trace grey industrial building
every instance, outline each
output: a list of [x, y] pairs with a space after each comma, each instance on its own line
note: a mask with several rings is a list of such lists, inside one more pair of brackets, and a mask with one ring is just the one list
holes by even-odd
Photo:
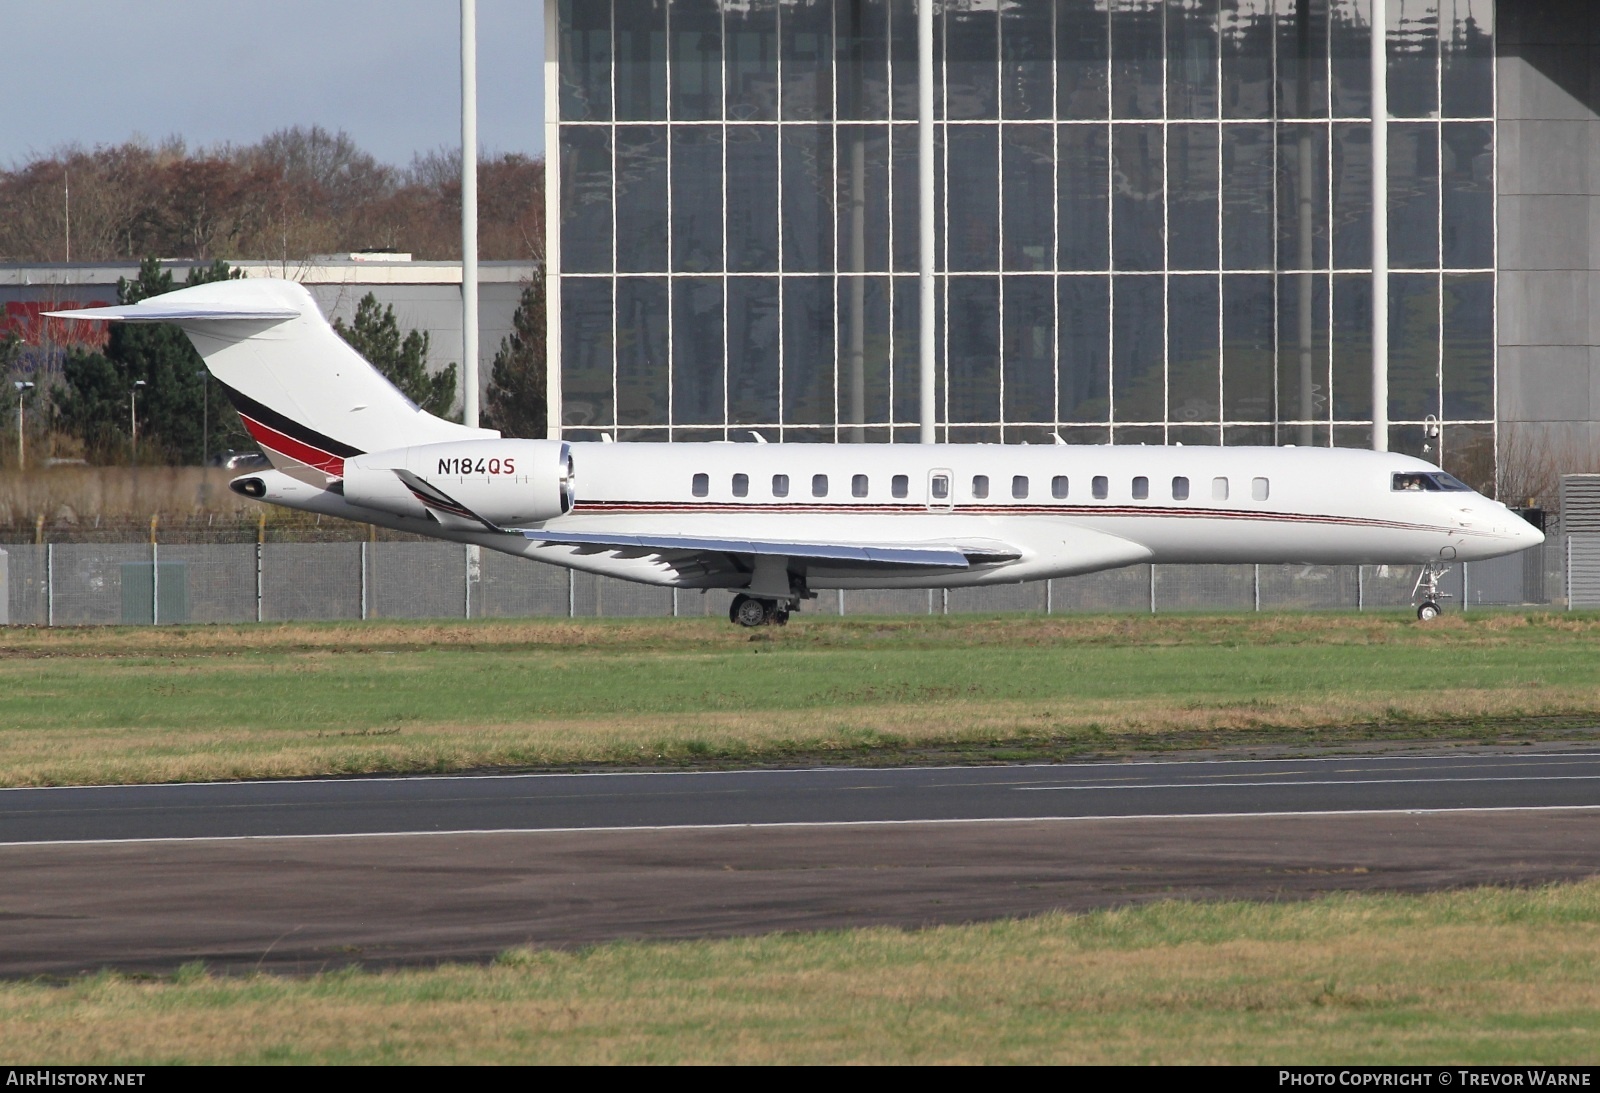
[[[462, 267], [459, 261], [414, 261], [404, 254], [324, 255], [301, 263], [253, 260], [229, 263], [251, 277], [283, 277], [304, 283], [328, 318], [352, 321], [361, 298], [371, 292], [381, 306], [393, 306], [399, 329], [424, 331], [430, 338], [429, 364], [437, 369], [462, 360]], [[63, 338], [103, 336], [104, 330], [68, 328], [41, 319], [44, 311], [117, 303], [117, 281], [138, 278], [138, 263], [121, 264], [91, 263], [32, 265], [0, 265], [0, 331], [15, 330], [29, 346], [26, 368], [48, 368], [58, 363]], [[523, 292], [538, 271], [530, 263], [492, 262], [481, 264], [479, 277], [480, 387], [488, 384], [494, 354], [511, 329], [513, 315]], [[196, 262], [188, 259], [162, 263], [180, 287]]]
[[[939, 439], [1004, 442], [1371, 445], [1373, 423], [1372, 0], [944, 0], [933, 7], [936, 420]], [[601, 429], [625, 439], [916, 440], [919, 428], [917, 0], [553, 0], [547, 5], [546, 124], [550, 187], [552, 422], [576, 437]], [[1600, 444], [1594, 226], [1600, 219], [1600, 5], [1583, 0], [1387, 0], [1388, 443], [1487, 484], [1512, 448], [1577, 453]]]

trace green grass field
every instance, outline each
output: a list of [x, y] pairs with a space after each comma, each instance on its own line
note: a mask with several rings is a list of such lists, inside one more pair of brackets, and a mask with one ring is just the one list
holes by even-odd
[[1027, 1063], [1594, 1063], [1600, 1056], [1600, 881], [1530, 891], [1480, 890], [1421, 896], [1339, 895], [1299, 904], [1161, 904], [1126, 910], [914, 931], [875, 929], [687, 943], [617, 943], [580, 951], [512, 951], [492, 966], [375, 973], [354, 970], [296, 979], [260, 976], [221, 980], [193, 966], [164, 981], [103, 975], [65, 984], [0, 983], [0, 1040], [10, 1061], [67, 1063], [862, 1062]]
[[1033, 759], [1252, 746], [1312, 747], [1409, 741], [1591, 739], [1600, 708], [1600, 617], [1568, 614], [1459, 614], [1426, 626], [1398, 613], [1136, 617], [809, 619], [752, 632], [705, 620], [650, 620], [312, 624], [0, 630], [0, 785], [65, 784], [517, 767]]

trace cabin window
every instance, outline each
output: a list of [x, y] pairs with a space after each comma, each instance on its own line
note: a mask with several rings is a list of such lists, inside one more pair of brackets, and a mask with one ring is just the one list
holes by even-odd
[[1132, 497], [1136, 500], [1144, 500], [1149, 498], [1149, 481], [1148, 477], [1142, 476], [1135, 476], [1132, 481]]
[[1029, 478], [1026, 476], [1013, 476], [1012, 485], [1012, 497], [1015, 499], [1024, 499], [1028, 497], [1029, 493]]
[[828, 494], [828, 476], [824, 474], [815, 474], [812, 479], [811, 492], [813, 497], [826, 497]]
[[1105, 500], [1108, 496], [1108, 478], [1105, 476], [1094, 476], [1092, 483], [1092, 492], [1095, 499]]
[[1189, 499], [1190, 487], [1188, 477], [1177, 476], [1172, 479], [1172, 499], [1179, 501], [1183, 501]]
[[868, 496], [868, 476], [861, 474], [857, 474], [852, 477], [852, 495], [857, 498], [864, 498]]
[[742, 498], [748, 496], [749, 488], [749, 475], [742, 473], [732, 475], [732, 492], [734, 496]]
[[909, 483], [908, 476], [904, 475], [896, 475], [892, 477], [891, 488], [892, 496], [896, 498], [907, 498], [909, 490]]
[[1229, 480], [1225, 477], [1217, 477], [1213, 479], [1212, 488], [1212, 499], [1218, 501], [1226, 501], [1229, 497]]
[[781, 498], [788, 496], [790, 484], [788, 475], [784, 474], [775, 474], [772, 478], [772, 490], [773, 496]]
[[1056, 499], [1066, 499], [1068, 496], [1068, 477], [1057, 475], [1052, 480], [1052, 496]]
[[949, 479], [946, 475], [940, 474], [932, 477], [930, 481], [930, 493], [935, 500], [943, 501], [948, 499], [950, 490]]
[[1257, 477], [1252, 479], [1252, 498], [1257, 501], [1264, 501], [1268, 499], [1270, 490], [1269, 487], [1269, 480], [1264, 477]]
[[705, 473], [697, 473], [693, 475], [692, 484], [692, 492], [695, 497], [707, 497], [709, 490], [709, 475]]
[[987, 475], [975, 475], [972, 480], [972, 496], [976, 499], [986, 499], [989, 495], [989, 480]]

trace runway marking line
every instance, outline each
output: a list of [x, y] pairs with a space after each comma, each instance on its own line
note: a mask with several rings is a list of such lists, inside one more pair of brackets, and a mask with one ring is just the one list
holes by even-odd
[[1090, 790], [1107, 791], [1161, 789], [1249, 788], [1254, 787], [1279, 788], [1292, 788], [1306, 786], [1348, 786], [1368, 784], [1449, 784], [1488, 782], [1583, 780], [1600, 780], [1600, 775], [1539, 775], [1535, 776], [1486, 776], [1455, 778], [1330, 779], [1325, 780], [1254, 782], [1220, 782], [1112, 784], [1023, 785], [1010, 787], [1015, 791], [1071, 791]]
[[1600, 812], [1600, 805], [1558, 805], [1554, 806], [1493, 806], [1477, 807], [1287, 811], [1066, 816], [1051, 816], [841, 821], [795, 821], [707, 824], [430, 830], [383, 832], [175, 837], [145, 837], [116, 839], [52, 840], [0, 842], [0, 849], [28, 847], [136, 844], [400, 838], [475, 835], [525, 835], [818, 828], [871, 827], [899, 827], [915, 825], [1074, 823], [1089, 821], [1121, 821], [1239, 819], [1359, 816], [1416, 816], [1479, 813], [1560, 812]]

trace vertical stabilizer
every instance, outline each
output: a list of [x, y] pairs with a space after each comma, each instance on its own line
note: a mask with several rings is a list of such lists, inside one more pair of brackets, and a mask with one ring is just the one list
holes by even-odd
[[63, 317], [95, 320], [174, 323], [184, 329], [215, 379], [220, 382], [252, 435], [278, 468], [319, 483], [342, 475], [346, 457], [413, 445], [499, 436], [496, 431], [471, 428], [441, 419], [417, 407], [337, 334], [304, 286], [288, 281], [253, 279], [216, 282], [189, 287], [129, 305], [51, 313]]

